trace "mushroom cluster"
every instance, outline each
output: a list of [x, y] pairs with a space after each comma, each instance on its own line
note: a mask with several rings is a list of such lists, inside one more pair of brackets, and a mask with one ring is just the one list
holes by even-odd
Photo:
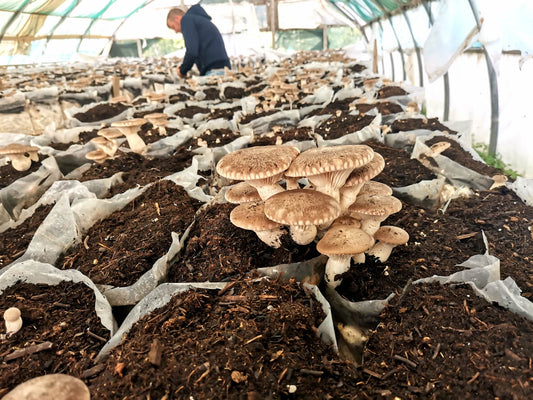
[[17, 143], [12, 143], [0, 148], [0, 156], [5, 156], [11, 163], [13, 168], [18, 171], [26, 171], [31, 167], [32, 161], [38, 162], [39, 160], [38, 152], [40, 147], [24, 145]]
[[[314, 148], [301, 152], [293, 146], [273, 145], [241, 149], [223, 156], [216, 168], [218, 174], [227, 179], [242, 181], [230, 187], [225, 193], [226, 201], [239, 205], [231, 212], [230, 219], [233, 224], [241, 228], [254, 231], [258, 237], [271, 247], [278, 248], [285, 228], [294, 242], [300, 245], [307, 245], [317, 240], [317, 250], [329, 257], [326, 267], [325, 280], [330, 287], [337, 287], [341, 281], [340, 275], [350, 269], [351, 262], [365, 263], [365, 253], [385, 262], [395, 246], [407, 243], [409, 236], [402, 228], [380, 225], [388, 216], [401, 210], [402, 202], [392, 195], [392, 189], [386, 185], [371, 180], [385, 168], [385, 160], [368, 145], [347, 145]], [[300, 182], [305, 178], [310, 183], [302, 189]]]

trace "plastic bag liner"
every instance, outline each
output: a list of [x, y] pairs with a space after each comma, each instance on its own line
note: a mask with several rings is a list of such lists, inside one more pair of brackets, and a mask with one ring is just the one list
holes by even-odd
[[[199, 289], [220, 290], [227, 286], [227, 282], [205, 282], [201, 283], [163, 283], [157, 287], [143, 298], [130, 312], [121, 325], [119, 329], [113, 336], [104, 346], [96, 358], [96, 363], [108, 356], [111, 350], [122, 342], [126, 334], [136, 322], [153, 311], [166, 305], [171, 299], [174, 296], [185, 291]], [[318, 328], [321, 338], [327, 343], [332, 345], [336, 351], [337, 346], [331, 313], [331, 309], [327, 301], [315, 285], [302, 284], [311, 291], [322, 305], [326, 317]]]
[[533, 206], [533, 179], [525, 179], [521, 177], [517, 177], [515, 182], [506, 184], [506, 186], [515, 192], [522, 200], [525, 204], [529, 206]]
[[333, 98], [333, 101], [342, 101], [349, 98], [358, 98], [363, 97], [364, 91], [360, 88], [343, 88], [336, 92]]
[[288, 111], [280, 111], [275, 113], [271, 115], [266, 116], [257, 118], [246, 124], [238, 124], [237, 126], [239, 130], [250, 128], [257, 134], [263, 134], [271, 131], [273, 126], [277, 125], [281, 125], [296, 126], [300, 119], [300, 112], [297, 110], [290, 110]]
[[170, 156], [175, 150], [175, 149], [189, 140], [194, 137], [196, 130], [193, 128], [188, 128], [181, 130], [173, 135], [165, 137], [155, 142], [151, 143], [144, 157], [153, 158], [164, 158]]
[[[494, 181], [488, 177], [469, 169], [441, 154], [435, 155], [431, 157], [427, 155], [431, 153], [430, 148], [424, 143], [422, 137], [417, 137], [415, 143], [411, 157], [418, 160], [429, 169], [443, 175], [456, 187], [462, 187], [464, 186], [480, 190], [488, 190]], [[432, 158], [435, 162], [430, 162], [427, 158]]]
[[0, 98], [0, 113], [16, 113], [24, 110], [26, 101], [25, 95], [21, 92], [16, 92], [14, 95], [4, 96]]
[[76, 270], [60, 270], [48, 264], [32, 260], [28, 260], [13, 267], [8, 271], [0, 275], [0, 292], [13, 285], [20, 281], [31, 284], [41, 284], [56, 285], [64, 281], [68, 281], [76, 283], [80, 282], [93, 289], [95, 296], [95, 310], [103, 326], [110, 331], [110, 338], [114, 335], [117, 329], [117, 325], [112, 313], [111, 305], [96, 287], [94, 283], [86, 276]]
[[313, 104], [325, 106], [331, 102], [335, 93], [333, 89], [327, 85], [324, 85], [316, 89], [314, 93], [306, 96], [300, 100], [300, 103], [307, 104]]
[[380, 142], [384, 141], [383, 135], [381, 131], [381, 114], [378, 114], [371, 123], [360, 130], [356, 132], [349, 133], [339, 138], [330, 140], [323, 139], [319, 134], [316, 134], [316, 138], [318, 147], [322, 147], [342, 145], [359, 144], [366, 141], [374, 139]]
[[408, 202], [408, 203], [415, 204], [427, 209], [433, 209], [440, 204], [440, 195], [446, 180], [442, 175], [436, 179], [430, 180], [424, 180], [414, 184], [402, 187], [392, 187], [395, 196]]
[[325, 265], [328, 259], [328, 257], [324, 255], [319, 256], [309, 260], [287, 264], [282, 264], [275, 266], [258, 268], [256, 269], [259, 274], [274, 279], [280, 278], [287, 280], [294, 278], [296, 281], [308, 283], [315, 285], [319, 284], [323, 277], [325, 269]]
[[81, 107], [71, 107], [65, 110], [64, 111], [66, 118], [65, 127], [69, 128], [73, 128], [81, 126], [95, 126], [95, 128], [99, 128], [102, 123], [109, 124], [113, 122], [120, 121], [132, 118], [134, 113], [134, 109], [130, 107], [125, 109], [125, 110], [116, 116], [101, 120], [87, 122], [83, 122], [77, 119], [75, 115], [80, 113], [82, 114], [87, 112], [97, 106], [100, 105], [110, 104], [107, 102], [92, 102], [94, 103], [87, 104]]
[[28, 207], [35, 203], [48, 188], [56, 181], [60, 179], [62, 175], [54, 157], [48, 157], [41, 162], [41, 167], [36, 171], [18, 179], [9, 185], [0, 190], [0, 202], [5, 210], [13, 220], [17, 220], [23, 208]]

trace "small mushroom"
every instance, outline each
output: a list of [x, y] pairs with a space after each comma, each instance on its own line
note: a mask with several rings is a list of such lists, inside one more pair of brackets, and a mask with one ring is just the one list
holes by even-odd
[[50, 374], [30, 379], [18, 385], [3, 397], [2, 400], [90, 400], [90, 391], [83, 381], [70, 375], [60, 374]]
[[306, 245], [312, 242], [317, 234], [317, 226], [324, 225], [329, 223], [339, 216], [340, 212], [340, 207], [337, 201], [330, 196], [314, 190], [304, 189], [295, 189], [278, 193], [272, 196], [265, 201], [265, 213], [268, 218], [281, 224], [290, 226], [290, 231], [292, 239], [297, 243], [301, 245]]
[[249, 184], [245, 182], [239, 182], [228, 189], [225, 193], [225, 198], [229, 203], [236, 204], [240, 204], [249, 202], [254, 201], [260, 201], [261, 199], [258, 192], [254, 187]]
[[118, 143], [115, 139], [115, 141], [109, 140], [106, 137], [102, 136], [98, 136], [94, 138], [89, 141], [94, 144], [98, 149], [103, 151], [107, 156], [112, 157], [114, 156], [118, 148]]
[[254, 231], [260, 240], [261, 240], [269, 246], [275, 248], [279, 248], [281, 245], [281, 237], [284, 232], [280, 224], [269, 219], [265, 216], [264, 209], [264, 201], [255, 201], [253, 202], [243, 203], [234, 208], [230, 214], [230, 221], [236, 226], [240, 228]]
[[372, 255], [377, 258], [382, 262], [386, 262], [388, 259], [394, 247], [407, 243], [409, 239], [409, 234], [401, 228], [387, 225], [388, 226], [381, 226], [374, 235], [374, 239], [378, 241], [367, 253], [368, 255]]
[[19, 309], [15, 307], [12, 307], [5, 310], [3, 317], [5, 322], [6, 334], [9, 336], [16, 333], [21, 329], [23, 322], [21, 317], [21, 313]]
[[12, 143], [8, 145], [0, 148], [0, 156], [4, 155], [8, 159], [10, 160], [12, 165], [15, 170], [20, 171], [26, 171], [31, 167], [32, 161], [39, 162], [39, 157], [37, 153], [39, 151], [39, 147], [23, 145], [18, 143]]
[[297, 148], [290, 146], [259, 146], [240, 149], [225, 155], [218, 163], [216, 167], [217, 172], [222, 176], [229, 179], [245, 181], [257, 189], [261, 199], [265, 200], [274, 194], [285, 191], [278, 183], [282, 178], [283, 174], [300, 152]]
[[388, 216], [401, 210], [402, 206], [401, 201], [393, 196], [371, 195], [366, 194], [358, 196], [356, 200], [349, 208], [349, 212], [360, 218], [362, 222], [361, 228], [371, 236], [379, 229], [380, 225]]
[[325, 280], [329, 287], [336, 288], [342, 281], [337, 277], [350, 269], [351, 258], [354, 258], [354, 262], [359, 263], [364, 263], [365, 259], [364, 252], [371, 248], [374, 243], [374, 238], [355, 225], [336, 225], [331, 227], [317, 244], [317, 249], [320, 253], [328, 256], [328, 260], [325, 268]]
[[102, 163], [108, 159], [111, 158], [108, 154], [101, 149], [96, 149], [98, 150], [91, 151], [87, 153], [86, 152], [85, 158], [91, 161], [95, 161], [97, 163]]
[[133, 119], [113, 122], [110, 126], [115, 127], [121, 131], [125, 136], [131, 150], [136, 153], [141, 154], [145, 153], [147, 148], [146, 144], [138, 134], [140, 127], [147, 122], [144, 118], [135, 118]]
[[491, 178], [493, 181], [493, 183], [489, 189], [490, 190], [503, 186], [505, 186], [505, 185], [508, 180], [507, 176], [502, 174], [497, 174], [491, 177]]
[[144, 115], [144, 118], [155, 127], [157, 128], [160, 136], [166, 136], [167, 134], [166, 130], [166, 126], [168, 123], [168, 115], [164, 113], [150, 113], [152, 114], [148, 114]]
[[345, 184], [346, 180], [354, 168], [359, 168], [371, 161], [374, 157], [374, 152], [371, 147], [364, 145], [340, 145], [342, 146], [323, 147], [310, 149], [303, 152], [295, 159], [285, 173], [286, 177], [307, 177], [317, 190], [332, 197], [339, 202], [340, 197], [339, 189]]
[[391, 187], [383, 183], [375, 181], [370, 180], [370, 181], [365, 182], [359, 192], [359, 195], [368, 194], [384, 195], [389, 196], [393, 194], [393, 191]]

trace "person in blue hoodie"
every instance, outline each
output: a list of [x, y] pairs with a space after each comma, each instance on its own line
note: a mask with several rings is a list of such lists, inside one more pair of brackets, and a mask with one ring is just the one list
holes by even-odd
[[212, 23], [211, 18], [199, 4], [195, 4], [187, 10], [181, 7], [177, 7], [170, 10], [167, 16], [167, 26], [177, 33], [181, 32], [184, 38], [186, 50], [182, 64], [178, 69], [178, 75], [183, 78], [195, 63], [199, 71], [200, 75], [224, 75], [224, 67], [231, 68], [231, 64], [226, 51], [222, 37], [217, 27]]

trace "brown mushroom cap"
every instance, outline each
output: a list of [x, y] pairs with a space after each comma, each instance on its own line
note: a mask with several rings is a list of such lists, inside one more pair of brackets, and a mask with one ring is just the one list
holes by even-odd
[[259, 146], [241, 149], [235, 151], [224, 156], [218, 163], [216, 167], [217, 172], [222, 176], [229, 179], [238, 180], [252, 180], [265, 179], [283, 172], [290, 166], [292, 161], [300, 153], [297, 148], [290, 146], [280, 146], [273, 145], [269, 146]]
[[50, 374], [30, 379], [22, 383], [17, 386], [3, 397], [2, 400], [90, 400], [90, 394], [89, 390], [83, 381], [75, 377], [63, 374]]
[[357, 196], [357, 200], [349, 207], [349, 211], [365, 215], [378, 216], [389, 215], [400, 211], [402, 207], [401, 201], [393, 196], [376, 195], [368, 194]]
[[88, 152], [85, 156], [86, 159], [97, 162], [101, 162], [105, 160], [110, 157], [102, 150], [100, 149]]
[[96, 145], [104, 145], [108, 143], [108, 139], [106, 137], [102, 136], [96, 136], [89, 141], [93, 143]]
[[231, 211], [230, 216], [230, 221], [236, 226], [243, 229], [258, 231], [269, 230], [275, 229], [280, 227], [280, 224], [267, 218], [264, 212], [264, 202], [260, 201], [251, 202], [240, 204]]
[[401, 228], [388, 225], [386, 225], [379, 228], [374, 235], [374, 237], [376, 240], [394, 245], [401, 245], [407, 243], [409, 239], [409, 235], [406, 231]]
[[364, 183], [364, 184], [360, 190], [359, 195], [368, 194], [384, 195], [389, 196], [393, 194], [393, 190], [387, 185], [383, 183], [371, 180]]
[[147, 120], [143, 118], [134, 118], [132, 119], [120, 121], [112, 122], [111, 126], [114, 127], [121, 129], [119, 128], [129, 128], [140, 127], [147, 122]]
[[7, 156], [17, 154], [31, 153], [35, 153], [39, 151], [40, 147], [23, 145], [18, 143], [12, 143], [0, 148], [0, 155], [5, 155]]
[[168, 120], [169, 116], [165, 113], [153, 113], [149, 114], [145, 114], [143, 118], [147, 120], [151, 123], [154, 121], [158, 122], [160, 121], [164, 121]]
[[119, 138], [125, 135], [117, 128], [113, 128], [109, 127], [111, 128], [106, 128], [100, 129], [97, 133], [97, 135], [104, 137], [107, 139], [111, 140]]
[[239, 182], [228, 189], [225, 193], [225, 198], [229, 203], [238, 204], [245, 203], [253, 201], [260, 201], [261, 199], [258, 192], [254, 187], [249, 184], [245, 182]]
[[374, 244], [374, 239], [368, 234], [355, 225], [336, 225], [331, 227], [317, 244], [317, 249], [321, 254], [330, 255], [350, 255], [363, 253], [369, 249]]
[[351, 173], [345, 182], [345, 186], [354, 186], [361, 183], [369, 180], [373, 178], [383, 171], [385, 165], [385, 161], [383, 157], [378, 153], [374, 153], [374, 156], [371, 161], [361, 167], [355, 168]]
[[371, 161], [374, 156], [374, 152], [371, 147], [364, 145], [341, 145], [339, 146], [313, 148], [302, 152], [292, 163], [285, 174], [290, 177], [300, 177], [316, 175], [324, 173], [361, 167]]
[[279, 223], [286, 225], [297, 225], [301, 226], [316, 225], [321, 225], [329, 222], [336, 218], [340, 215], [340, 207], [337, 201], [330, 196], [314, 190], [304, 189], [294, 189], [275, 194], [265, 201], [265, 213], [268, 218]]

